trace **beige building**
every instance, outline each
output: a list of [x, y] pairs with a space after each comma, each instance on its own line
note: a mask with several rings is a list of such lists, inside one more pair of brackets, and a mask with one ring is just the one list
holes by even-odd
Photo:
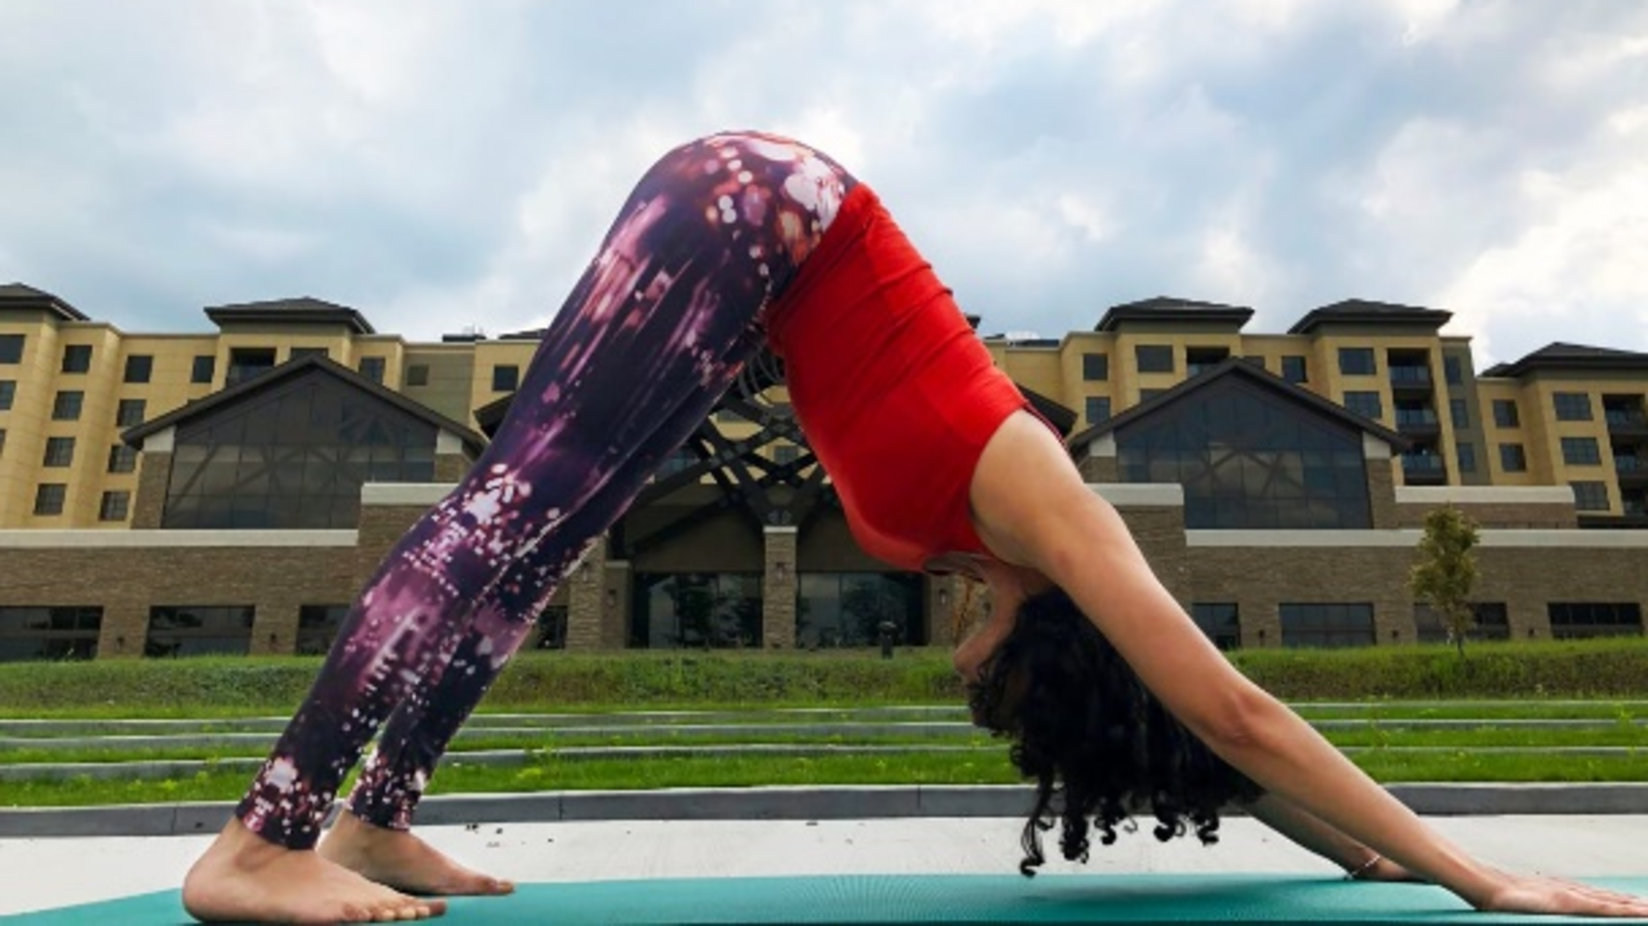
[[[1468, 337], [1440, 335], [1448, 312], [1355, 300], [1311, 310], [1284, 334], [1247, 333], [1251, 309], [1164, 298], [1111, 307], [1092, 329], [1049, 340], [982, 336], [998, 362], [1068, 437], [1087, 477], [1128, 516], [1157, 569], [1200, 623], [1226, 646], [1408, 642], [1440, 633], [1404, 589], [1423, 513], [1446, 500], [1466, 506], [1485, 527], [1480, 612], [1485, 634], [1542, 637], [1642, 631], [1641, 603], [1648, 599], [1648, 532], [1604, 529], [1648, 525], [1648, 355], [1559, 344], [1477, 372]], [[38, 289], [0, 285], [0, 659], [208, 652], [285, 652], [323, 649], [359, 585], [401, 530], [463, 474], [499, 420], [536, 346], [535, 332], [493, 339], [467, 333], [424, 344], [376, 332], [360, 311], [308, 298], [206, 308], [212, 331], [195, 334], [130, 334]], [[756, 365], [569, 581], [543, 619], [544, 646], [863, 646], [886, 624], [906, 643], [945, 643], [976, 600], [952, 580], [887, 571], [857, 549], [770, 372]]]

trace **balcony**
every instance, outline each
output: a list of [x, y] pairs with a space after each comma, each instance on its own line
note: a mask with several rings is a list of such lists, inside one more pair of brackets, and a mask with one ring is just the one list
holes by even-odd
[[1405, 484], [1410, 486], [1425, 485], [1443, 485], [1447, 483], [1447, 471], [1441, 456], [1430, 453], [1405, 453], [1401, 457]]
[[1433, 384], [1430, 367], [1421, 365], [1401, 365], [1393, 364], [1388, 367], [1389, 378], [1393, 395], [1431, 395]]
[[1648, 415], [1640, 409], [1617, 407], [1605, 407], [1604, 415], [1610, 435], [1626, 437], [1648, 437]]
[[1614, 459], [1614, 469], [1619, 482], [1622, 488], [1628, 486], [1648, 486], [1648, 459], [1636, 455], [1622, 454], [1616, 449]]
[[1434, 438], [1440, 434], [1440, 423], [1438, 415], [1433, 409], [1425, 408], [1398, 406], [1395, 410], [1395, 421], [1398, 432], [1406, 436]]

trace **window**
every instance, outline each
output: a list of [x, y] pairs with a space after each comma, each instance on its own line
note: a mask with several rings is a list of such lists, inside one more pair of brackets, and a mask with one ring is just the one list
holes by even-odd
[[1594, 437], [1562, 437], [1561, 445], [1564, 461], [1567, 465], [1600, 465], [1601, 461], [1599, 443]]
[[549, 605], [541, 611], [536, 622], [537, 634], [533, 644], [535, 649], [565, 649], [566, 643], [568, 616], [569, 607], [562, 605]]
[[519, 384], [519, 368], [515, 365], [494, 365], [492, 375], [492, 389], [496, 392], [511, 392], [517, 389]]
[[1171, 373], [1175, 370], [1173, 349], [1172, 345], [1136, 345], [1135, 353], [1139, 373]]
[[325, 358], [329, 357], [329, 349], [325, 347], [303, 346], [297, 346], [290, 349], [289, 356], [289, 360], [298, 360], [310, 357], [318, 357]]
[[1220, 650], [1235, 650], [1240, 647], [1239, 612], [1237, 603], [1193, 603], [1191, 610], [1191, 616], [1197, 625]]
[[1229, 358], [1229, 349], [1221, 347], [1189, 347], [1186, 352], [1187, 362], [1187, 376], [1196, 376], [1213, 368]]
[[171, 469], [161, 527], [168, 529], [353, 529], [358, 521], [361, 486], [367, 482], [428, 482], [434, 478], [435, 427], [400, 408], [344, 384], [322, 371], [313, 370], [286, 378], [240, 400], [233, 407], [177, 427]]
[[1468, 404], [1464, 399], [1454, 398], [1449, 401], [1450, 418], [1455, 429], [1465, 429], [1470, 427]]
[[1459, 385], [1463, 382], [1461, 358], [1456, 355], [1449, 355], [1444, 357], [1444, 371], [1446, 384]]
[[53, 516], [62, 514], [66, 500], [66, 484], [56, 484], [48, 483], [38, 485], [34, 507], [34, 514], [38, 516]]
[[1575, 481], [1570, 484], [1574, 494], [1576, 511], [1607, 511], [1611, 508], [1607, 484], [1600, 481]]
[[1341, 647], [1367, 645], [1376, 643], [1373, 607], [1372, 603], [1282, 603], [1279, 608], [1283, 645], [1289, 647]]
[[[1466, 635], [1468, 640], [1509, 640], [1509, 629], [1507, 607], [1504, 602], [1481, 602], [1471, 604], [1475, 625]], [[1448, 630], [1435, 610], [1428, 603], [1417, 603], [1413, 606], [1418, 643], [1438, 643], [1451, 642]]]
[[142, 423], [146, 413], [146, 400], [140, 399], [121, 399], [117, 405], [116, 426], [121, 427], [133, 427]]
[[429, 366], [425, 364], [413, 364], [408, 366], [406, 382], [409, 387], [418, 387], [427, 386], [429, 382]]
[[52, 420], [69, 421], [79, 420], [83, 408], [84, 392], [71, 390], [58, 391], [54, 399]]
[[349, 605], [340, 604], [328, 605], [311, 605], [300, 605], [296, 651], [297, 655], [318, 656], [328, 653], [337, 634], [349, 612]]
[[0, 364], [17, 364], [21, 362], [22, 355], [25, 342], [25, 335], [15, 334], [0, 334]]
[[1378, 420], [1382, 414], [1382, 402], [1381, 393], [1374, 391], [1347, 391], [1344, 395], [1344, 407], [1348, 410], [1371, 420]]
[[383, 384], [386, 367], [386, 359], [382, 357], [364, 357], [360, 359], [359, 370], [362, 376], [376, 383]]
[[44, 467], [68, 467], [72, 465], [75, 445], [75, 437], [49, 437], [46, 443], [43, 462]]
[[99, 516], [100, 521], [109, 522], [116, 522], [125, 521], [128, 514], [130, 499], [130, 492], [126, 490], [105, 491], [102, 495], [100, 503]]
[[193, 358], [191, 370], [191, 383], [198, 384], [210, 384], [215, 376], [215, 355], [198, 355]]
[[1281, 365], [1282, 376], [1285, 381], [1295, 384], [1301, 384], [1308, 381], [1308, 374], [1306, 357], [1299, 355], [1282, 356]]
[[67, 374], [80, 374], [88, 372], [91, 364], [92, 349], [91, 345], [67, 345], [64, 349], [61, 366], [61, 372]]
[[85, 660], [95, 658], [102, 619], [102, 608], [93, 606], [0, 606], [0, 663], [33, 660]]
[[1640, 604], [1636, 602], [1608, 603], [1604, 602], [1552, 602], [1547, 606], [1553, 639], [1571, 639], [1610, 636], [1635, 636], [1643, 634], [1643, 627]]
[[1245, 378], [1225, 377], [1207, 384], [1149, 416], [1122, 425], [1116, 431], [1120, 480], [1135, 483], [1179, 483], [1185, 493], [1185, 526], [1192, 529], [1357, 529], [1370, 527], [1370, 505], [1362, 433], [1356, 426], [1329, 420]]
[[1111, 401], [1109, 397], [1095, 396], [1090, 396], [1085, 398], [1085, 412], [1089, 425], [1096, 424], [1109, 420], [1111, 416]]
[[894, 638], [898, 645], [923, 645], [927, 642], [922, 614], [922, 580], [914, 574], [869, 572], [844, 572], [840, 573], [803, 573], [798, 581], [798, 604], [795, 633], [796, 647], [810, 650], [874, 646], [878, 641], [881, 623], [891, 623], [894, 628]]
[[1108, 355], [1103, 353], [1083, 353], [1082, 358], [1082, 375], [1084, 381], [1103, 381], [1108, 379]]
[[252, 606], [155, 606], [151, 608], [144, 655], [150, 657], [170, 657], [209, 654], [244, 655], [248, 652], [255, 612]]
[[1527, 468], [1526, 459], [1523, 444], [1500, 444], [1500, 453], [1501, 469], [1506, 472], [1524, 472]]
[[151, 382], [153, 364], [153, 355], [129, 355], [126, 360], [123, 382], [131, 384], [142, 384]]
[[1496, 426], [1502, 428], [1516, 428], [1520, 427], [1518, 408], [1516, 400], [1496, 399], [1492, 401], [1493, 416]]
[[6, 429], [0, 429], [0, 456], [3, 456], [6, 439]]
[[114, 474], [132, 473], [136, 470], [137, 450], [125, 444], [116, 444], [111, 446], [108, 461], [108, 472]]
[[[683, 573], [679, 574], [638, 574], [635, 581], [638, 600], [632, 612], [629, 640], [631, 647], [661, 649], [758, 648], [761, 644], [761, 594], [762, 576], [758, 573]], [[803, 597], [808, 576], [801, 576]]]
[[16, 391], [16, 382], [11, 380], [0, 380], [0, 411], [6, 411], [11, 410], [14, 406]]
[[1592, 411], [1589, 393], [1563, 392], [1557, 392], [1552, 395], [1555, 414], [1558, 420], [1565, 421], [1592, 421]]
[[1475, 445], [1471, 443], [1459, 443], [1456, 448], [1460, 473], [1476, 473], [1476, 462]]
[[275, 366], [276, 352], [274, 348], [236, 348], [229, 351], [229, 365], [224, 386], [232, 386], [259, 376]]
[[1367, 347], [1341, 347], [1338, 352], [1340, 371], [1342, 375], [1375, 375], [1377, 371], [1374, 349]]

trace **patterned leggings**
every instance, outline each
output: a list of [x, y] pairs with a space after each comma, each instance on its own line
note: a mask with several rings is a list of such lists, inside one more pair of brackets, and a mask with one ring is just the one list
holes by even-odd
[[345, 775], [383, 722], [384, 730], [349, 799], [354, 814], [378, 826], [404, 829], [446, 745], [535, 624], [535, 618], [586, 548], [620, 516], [667, 455], [685, 441], [764, 339], [764, 310], [780, 295], [817, 244], [855, 180], [826, 156], [787, 139], [741, 132], [708, 137], [669, 152], [641, 179], [598, 252], [545, 334], [498, 435], [461, 484], [414, 525], [387, 556], [352, 608], [315, 684], [236, 811], [240, 821], [265, 839], [290, 848], [312, 848]]

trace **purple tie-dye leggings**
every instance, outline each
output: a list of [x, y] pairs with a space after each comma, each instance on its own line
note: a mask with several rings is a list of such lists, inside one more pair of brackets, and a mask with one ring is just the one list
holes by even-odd
[[387, 724], [349, 799], [352, 813], [375, 825], [404, 829], [446, 745], [535, 624], [535, 618], [588, 545], [620, 516], [667, 455], [685, 441], [764, 339], [764, 309], [779, 296], [817, 243], [855, 180], [825, 155], [787, 139], [741, 132], [708, 137], [671, 151], [644, 176], [542, 340], [498, 435], [465, 479], [408, 531], [385, 559], [356, 602], [317, 680], [236, 811], [241, 822], [270, 841], [291, 848], [312, 848], [343, 779], [386, 717]]

